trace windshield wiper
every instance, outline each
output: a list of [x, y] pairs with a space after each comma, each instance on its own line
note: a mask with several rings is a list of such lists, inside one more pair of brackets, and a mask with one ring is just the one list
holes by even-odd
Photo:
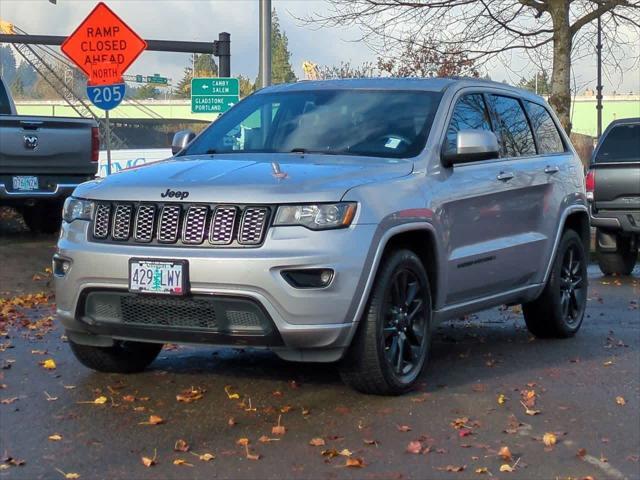
[[209, 149], [205, 151], [205, 154], [215, 154], [218, 152], [214, 149]]
[[290, 153], [312, 154], [333, 155], [337, 155], [340, 153], [327, 150], [311, 150], [306, 148], [298, 147], [299, 148], [294, 148], [290, 150]]

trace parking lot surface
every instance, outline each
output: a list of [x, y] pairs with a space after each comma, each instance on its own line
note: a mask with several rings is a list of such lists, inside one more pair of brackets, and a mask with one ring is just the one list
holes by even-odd
[[51, 319], [54, 309], [48, 268], [56, 236], [33, 236], [4, 211], [0, 233], [0, 449], [0, 478], [107, 478], [479, 478], [640, 478], [640, 309], [640, 268], [629, 278], [603, 277], [595, 265], [589, 267], [590, 289], [586, 320], [577, 337], [566, 340], [536, 340], [528, 333], [518, 307], [495, 309], [440, 326], [434, 339], [429, 364], [416, 391], [401, 397], [364, 396], [343, 385], [333, 365], [285, 363], [269, 352], [168, 345], [148, 371], [134, 375], [99, 374], [85, 369], [72, 357], [61, 328]]

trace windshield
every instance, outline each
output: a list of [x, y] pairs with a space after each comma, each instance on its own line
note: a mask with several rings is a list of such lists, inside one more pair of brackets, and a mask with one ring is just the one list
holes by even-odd
[[603, 139], [602, 143], [597, 152], [595, 163], [626, 162], [636, 162], [640, 161], [640, 124], [624, 124], [613, 127]]
[[440, 92], [408, 91], [333, 90], [311, 90], [307, 91], [256, 94], [249, 97], [210, 125], [181, 155], [192, 155], [212, 153], [318, 153], [403, 158], [416, 156], [424, 147], [441, 96]]

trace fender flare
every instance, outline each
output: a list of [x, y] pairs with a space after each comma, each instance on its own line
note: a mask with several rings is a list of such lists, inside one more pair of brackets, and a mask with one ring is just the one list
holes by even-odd
[[[354, 312], [348, 316], [352, 319], [354, 327], [349, 335], [348, 344], [350, 344], [368, 301], [379, 268], [381, 263], [383, 254], [390, 240], [396, 235], [413, 231], [427, 231], [436, 238], [436, 231], [431, 223], [423, 221], [403, 223], [387, 229], [374, 244], [375, 248], [370, 250], [366, 264], [369, 265], [367, 278], [359, 296], [359, 300]], [[438, 245], [436, 240], [434, 243], [436, 259], [438, 254]], [[430, 281], [437, 281], [437, 279], [430, 279]], [[372, 260], [368, 259], [373, 256]]]
[[554, 242], [553, 248], [550, 256], [542, 283], [544, 288], [548, 280], [559, 245], [561, 237], [565, 229], [567, 218], [571, 215], [577, 212], [583, 212], [589, 223], [589, 209], [584, 205], [571, 205], [563, 211]]

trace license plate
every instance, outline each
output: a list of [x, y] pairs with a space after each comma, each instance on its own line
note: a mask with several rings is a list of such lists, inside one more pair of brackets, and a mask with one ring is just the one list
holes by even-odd
[[188, 269], [188, 265], [186, 261], [178, 260], [161, 260], [131, 259], [129, 265], [129, 287], [130, 291], [140, 293], [147, 293], [169, 295], [184, 295], [186, 292]]
[[13, 188], [14, 190], [25, 191], [29, 191], [38, 190], [39, 186], [38, 177], [36, 176], [15, 176], [12, 178]]

